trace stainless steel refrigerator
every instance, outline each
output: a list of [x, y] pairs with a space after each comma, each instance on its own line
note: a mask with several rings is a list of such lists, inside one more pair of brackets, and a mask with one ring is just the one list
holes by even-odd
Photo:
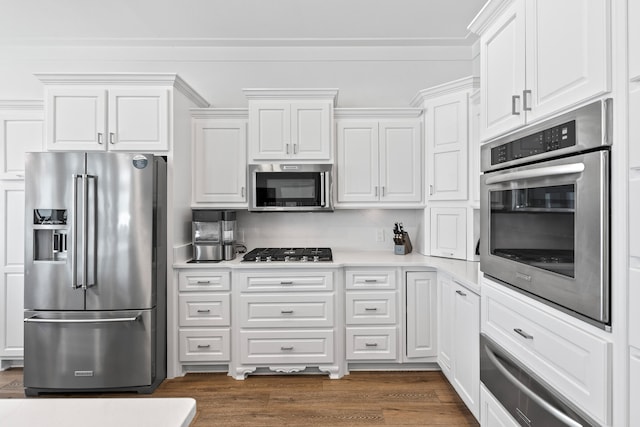
[[72, 152], [68, 153], [26, 153], [25, 206], [25, 337], [24, 382], [26, 395], [30, 396], [45, 392], [101, 391], [136, 391], [150, 394], [166, 377], [166, 160], [149, 154], [125, 153], [89, 153]]

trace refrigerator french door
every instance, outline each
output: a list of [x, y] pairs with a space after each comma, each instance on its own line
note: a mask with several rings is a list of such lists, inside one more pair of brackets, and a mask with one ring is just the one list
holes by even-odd
[[133, 390], [150, 393], [166, 376], [166, 163], [163, 158], [145, 154], [121, 153], [74, 153], [27, 153], [26, 159], [25, 200], [26, 207], [25, 274], [25, 355], [24, 382], [26, 395], [57, 391]]

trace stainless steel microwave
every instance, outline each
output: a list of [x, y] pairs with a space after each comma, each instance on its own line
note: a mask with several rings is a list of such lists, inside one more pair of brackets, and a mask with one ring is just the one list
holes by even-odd
[[249, 194], [249, 211], [332, 211], [332, 164], [255, 164], [248, 167]]

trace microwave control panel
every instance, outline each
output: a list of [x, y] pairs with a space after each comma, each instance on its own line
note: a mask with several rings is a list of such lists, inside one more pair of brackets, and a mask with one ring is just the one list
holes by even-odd
[[501, 145], [495, 147], [491, 149], [491, 165], [493, 166], [519, 159], [525, 158], [539, 154], [562, 149], [576, 145], [575, 120], [559, 125], [555, 126]]

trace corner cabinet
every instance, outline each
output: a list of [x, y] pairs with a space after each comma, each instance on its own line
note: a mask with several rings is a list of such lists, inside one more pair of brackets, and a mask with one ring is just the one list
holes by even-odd
[[2, 101], [0, 103], [0, 263], [0, 370], [22, 365], [23, 356], [24, 264], [24, 221], [25, 217], [24, 180], [24, 153], [42, 151], [44, 134], [43, 101]]
[[438, 350], [437, 361], [443, 372], [461, 398], [475, 417], [479, 420], [480, 414], [480, 367], [479, 363], [480, 355], [479, 339], [480, 329], [480, 296], [449, 276], [441, 272], [438, 276], [437, 295]]
[[488, 3], [469, 26], [471, 31], [480, 35], [480, 49], [482, 104], [481, 139], [487, 140], [510, 131], [523, 125], [598, 96], [610, 91], [611, 79], [611, 17], [609, 0], [570, 0], [559, 3], [551, 0], [493, 0]]
[[172, 140], [172, 112], [176, 102], [173, 95], [175, 90], [179, 90], [192, 99], [196, 105], [203, 107], [209, 105], [175, 74], [127, 74], [123, 73], [103, 74], [49, 74], [35, 74], [45, 84], [46, 144], [47, 151], [128, 151], [165, 152], [171, 150]]
[[337, 207], [421, 207], [423, 202], [422, 190], [423, 164], [422, 158], [421, 121], [422, 110], [410, 108], [404, 109], [351, 109], [341, 108], [336, 110], [337, 148]]
[[192, 206], [197, 207], [240, 208], [247, 208], [247, 126], [248, 118], [246, 109], [191, 109], [193, 123], [192, 150]]
[[249, 153], [250, 161], [302, 161], [309, 160], [330, 162], [332, 158], [333, 126], [333, 109], [337, 95], [337, 89], [307, 89], [301, 90], [245, 89], [244, 92], [249, 101]]

